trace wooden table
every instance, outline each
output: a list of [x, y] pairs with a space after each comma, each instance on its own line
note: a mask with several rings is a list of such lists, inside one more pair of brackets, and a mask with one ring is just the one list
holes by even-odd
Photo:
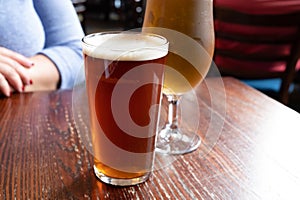
[[[217, 97], [225, 91], [226, 97], [225, 103], [221, 97], [214, 106], [206, 89], [205, 84], [197, 89], [198, 105], [200, 111], [199, 124], [199, 133], [204, 139], [199, 149], [189, 154], [179, 156], [169, 165], [160, 170], [155, 170], [148, 181], [140, 185], [129, 187], [115, 187], [101, 183], [95, 177], [92, 169], [93, 161], [91, 154], [87, 151], [76, 128], [72, 112], [72, 91], [41, 92], [22, 94], [15, 94], [10, 98], [0, 98], [0, 199], [206, 199], [300, 199], [300, 118], [299, 114], [255, 90], [232, 78], [224, 78], [224, 88], [214, 84], [215, 79], [207, 79]], [[205, 141], [205, 133], [208, 129], [217, 136], [213, 141]], [[214, 142], [213, 146], [209, 150], [209, 142]], [[195, 107], [187, 109], [195, 110]]]

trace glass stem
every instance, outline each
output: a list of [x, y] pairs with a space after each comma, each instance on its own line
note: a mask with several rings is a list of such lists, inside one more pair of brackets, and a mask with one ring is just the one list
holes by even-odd
[[173, 130], [178, 129], [178, 111], [179, 97], [172, 95], [168, 95], [167, 97], [169, 105], [168, 106], [168, 121], [167, 126], [168, 128]]

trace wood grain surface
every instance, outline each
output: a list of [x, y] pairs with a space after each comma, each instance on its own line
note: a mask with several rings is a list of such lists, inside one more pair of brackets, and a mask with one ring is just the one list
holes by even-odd
[[[188, 130], [190, 121], [198, 121], [198, 132], [203, 140], [201, 146], [194, 152], [180, 156], [172, 157], [157, 155], [156, 162], [156, 167], [149, 180], [136, 186], [124, 187], [116, 187], [104, 184], [96, 179], [92, 169], [93, 161], [91, 153], [87, 150], [75, 123], [72, 108], [72, 90], [65, 90], [19, 94], [13, 94], [11, 98], [0, 98], [0, 199], [206, 199], [300, 199], [300, 160], [299, 156], [300, 148], [300, 115], [294, 111], [236, 80], [231, 78], [218, 79], [208, 78], [197, 90], [194, 95], [188, 95], [182, 99], [184, 112], [190, 113], [180, 121]], [[194, 116], [195, 111], [199, 111], [199, 118]], [[217, 84], [222, 80], [223, 85]], [[196, 96], [197, 102], [193, 102]]]

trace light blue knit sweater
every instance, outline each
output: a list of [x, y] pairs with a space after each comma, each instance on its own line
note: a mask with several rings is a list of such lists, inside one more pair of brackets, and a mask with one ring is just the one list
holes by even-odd
[[61, 83], [60, 88], [64, 89], [73, 87], [75, 76], [82, 65], [81, 39], [84, 35], [75, 11], [70, 0], [0, 0], [0, 46], [5, 47], [29, 57], [39, 53], [46, 55], [55, 63], [60, 73], [61, 79]]

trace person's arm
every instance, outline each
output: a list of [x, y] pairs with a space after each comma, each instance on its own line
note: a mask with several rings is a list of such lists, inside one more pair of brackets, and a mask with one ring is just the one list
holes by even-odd
[[29, 91], [48, 90], [53, 90], [57, 89], [60, 78], [59, 72], [57, 68], [53, 62], [47, 57], [45, 55], [39, 54], [37, 55], [32, 57], [31, 59], [35, 64], [35, 66], [29, 69], [29, 75], [31, 78], [31, 83], [25, 87], [25, 91]]
[[53, 0], [49, 1], [39, 0], [33, 0], [35, 8], [39, 16], [44, 27], [46, 39], [45, 48], [36, 55], [31, 58], [36, 65], [30, 69], [30, 74], [33, 84], [26, 87], [26, 91], [43, 90], [61, 88], [72, 88], [76, 77], [76, 75], [82, 64], [82, 58], [81, 39], [84, 35], [76, 13], [70, 0]]

